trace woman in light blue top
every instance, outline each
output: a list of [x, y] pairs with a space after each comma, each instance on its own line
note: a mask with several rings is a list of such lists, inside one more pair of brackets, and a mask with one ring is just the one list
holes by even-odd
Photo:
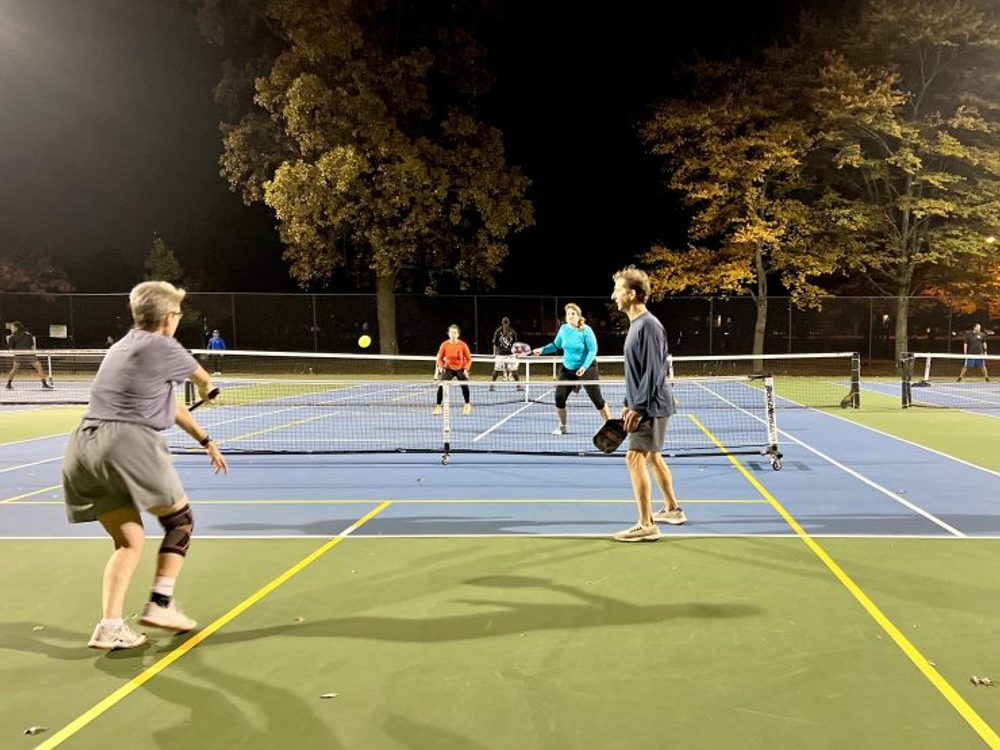
[[595, 381], [599, 380], [599, 375], [596, 360], [597, 350], [597, 341], [593, 330], [586, 324], [579, 306], [574, 303], [565, 305], [566, 321], [560, 328], [553, 342], [532, 351], [537, 355], [552, 354], [559, 350], [563, 350], [563, 359], [558, 378], [561, 384], [556, 387], [555, 400], [559, 424], [552, 434], [561, 435], [566, 433], [567, 418], [566, 401], [571, 390], [578, 390], [579, 386], [568, 385], [567, 381], [581, 380], [590, 399], [605, 421], [611, 418], [610, 408], [603, 399], [599, 385]]

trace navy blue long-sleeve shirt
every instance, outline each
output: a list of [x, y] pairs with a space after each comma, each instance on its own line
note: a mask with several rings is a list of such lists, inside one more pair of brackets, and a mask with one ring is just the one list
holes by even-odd
[[624, 345], [625, 382], [626, 386], [625, 405], [646, 417], [665, 417], [676, 413], [676, 406], [671, 389], [665, 378], [668, 349], [664, 327], [656, 317], [646, 311], [631, 321]]

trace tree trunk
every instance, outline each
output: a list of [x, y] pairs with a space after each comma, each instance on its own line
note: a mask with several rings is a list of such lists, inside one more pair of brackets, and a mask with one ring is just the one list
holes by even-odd
[[[755, 260], [757, 279], [757, 292], [755, 300], [756, 306], [756, 318], [752, 352], [755, 356], [764, 354], [764, 348], [767, 324], [768, 291], [766, 273], [761, 252], [759, 248], [755, 251]], [[763, 360], [754, 359], [754, 372], [763, 372]]]
[[897, 368], [901, 361], [903, 353], [908, 350], [908, 314], [910, 298], [909, 295], [909, 285], [907, 284], [905, 289], [901, 286], [897, 295], [895, 330], [895, 361]]
[[915, 269], [908, 263], [901, 268], [898, 276], [896, 316], [895, 329], [895, 363], [897, 367], [901, 361], [903, 353], [908, 350], [908, 317], [910, 297], [912, 290], [912, 280]]
[[399, 354], [396, 327], [395, 289], [395, 273], [377, 273], [376, 280], [376, 296], [378, 327], [378, 337], [381, 354]]

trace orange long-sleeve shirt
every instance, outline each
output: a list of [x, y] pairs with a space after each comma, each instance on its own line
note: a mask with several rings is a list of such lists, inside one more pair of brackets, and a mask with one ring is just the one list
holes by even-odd
[[471, 353], [466, 343], [460, 340], [453, 344], [450, 340], [445, 340], [440, 347], [437, 356], [437, 365], [442, 368], [457, 370], [469, 370], [472, 364]]

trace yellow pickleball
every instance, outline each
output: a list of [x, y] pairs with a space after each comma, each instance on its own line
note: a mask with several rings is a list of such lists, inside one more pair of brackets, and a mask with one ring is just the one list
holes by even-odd
[[359, 347], [364, 348], [369, 347], [372, 342], [371, 336], [364, 334], [359, 337], [358, 342]]

